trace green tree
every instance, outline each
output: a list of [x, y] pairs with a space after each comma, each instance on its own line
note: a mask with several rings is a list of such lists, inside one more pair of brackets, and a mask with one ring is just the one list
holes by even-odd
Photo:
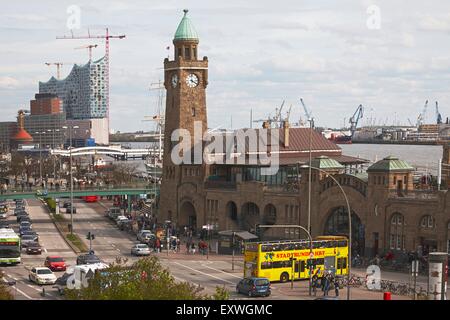
[[5, 283], [3, 279], [3, 272], [0, 271], [0, 300], [13, 300], [13, 296], [10, 292], [8, 287]]
[[93, 278], [89, 280], [89, 287], [80, 289], [66, 289], [66, 298], [76, 300], [206, 300], [210, 299], [221, 300], [229, 299], [229, 295], [224, 288], [217, 288], [216, 293], [212, 296], [202, 293], [203, 289], [193, 284], [186, 282], [176, 282], [174, 278], [170, 273], [168, 269], [162, 267], [157, 257], [153, 257], [142, 258], [130, 266], [126, 266], [126, 261], [118, 260], [107, 269], [97, 273]]

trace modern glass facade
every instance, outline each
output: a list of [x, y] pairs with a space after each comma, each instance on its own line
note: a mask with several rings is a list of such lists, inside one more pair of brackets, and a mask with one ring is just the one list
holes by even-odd
[[66, 125], [66, 117], [65, 113], [60, 113], [58, 114], [36, 115], [31, 115], [25, 116], [24, 121], [24, 125], [25, 129], [33, 138], [34, 144], [38, 145], [39, 144], [47, 148], [48, 146], [52, 148], [61, 146], [66, 142], [65, 130], [61, 128]]
[[81, 119], [104, 118], [108, 116], [107, 108], [108, 96], [107, 83], [108, 79], [107, 75], [105, 57], [96, 61], [90, 61], [86, 64], [81, 66], [75, 64], [68, 76], [62, 80], [58, 80], [53, 77], [47, 82], [39, 82], [39, 93], [49, 93], [56, 94], [62, 101], [62, 106], [64, 111], [67, 115], [67, 119]]

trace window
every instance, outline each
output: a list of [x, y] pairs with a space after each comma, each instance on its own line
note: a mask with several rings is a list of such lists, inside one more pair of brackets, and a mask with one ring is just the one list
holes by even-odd
[[402, 214], [398, 213], [394, 213], [391, 219], [391, 223], [389, 241], [389, 245], [390, 249], [394, 249], [401, 250], [405, 248], [405, 244], [404, 225], [404, 217]]
[[182, 55], [182, 48], [178, 48], [178, 57]]
[[186, 48], [185, 49], [185, 57], [186, 59], [190, 59], [190, 48], [188, 47]]
[[420, 224], [421, 227], [424, 228], [430, 229], [435, 228], [435, 223], [434, 219], [431, 215], [427, 215], [423, 217], [422, 218]]
[[195, 117], [196, 113], [195, 111], [195, 107], [192, 107], [192, 116]]
[[197, 58], [197, 54], [196, 47], [193, 47], [193, 58], [196, 59]]

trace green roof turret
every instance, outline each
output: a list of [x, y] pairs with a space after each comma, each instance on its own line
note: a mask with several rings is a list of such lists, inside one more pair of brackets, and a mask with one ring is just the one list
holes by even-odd
[[187, 17], [188, 9], [184, 9], [184, 15], [180, 23], [179, 24], [174, 37], [174, 41], [179, 40], [198, 41], [198, 35], [190, 19]]

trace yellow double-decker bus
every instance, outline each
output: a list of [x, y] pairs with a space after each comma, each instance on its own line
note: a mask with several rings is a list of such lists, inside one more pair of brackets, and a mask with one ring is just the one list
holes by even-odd
[[244, 261], [244, 277], [263, 277], [267, 278], [272, 282], [280, 281], [285, 282], [289, 280], [305, 279], [309, 279], [310, 268], [313, 275], [316, 274], [320, 277], [325, 271], [330, 271], [337, 275], [343, 275], [347, 274], [348, 258], [348, 242], [346, 237], [340, 236], [323, 236], [315, 238], [312, 242], [312, 255], [310, 251], [310, 240], [289, 240], [271, 241], [253, 242], [245, 244]]

